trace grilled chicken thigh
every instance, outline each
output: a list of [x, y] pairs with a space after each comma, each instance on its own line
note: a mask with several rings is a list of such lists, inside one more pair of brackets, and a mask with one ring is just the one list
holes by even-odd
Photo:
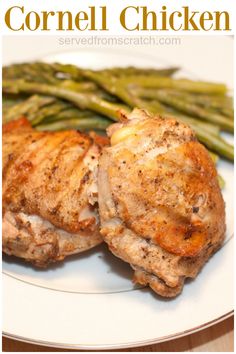
[[23, 118], [3, 126], [3, 251], [8, 254], [24, 258], [38, 266], [43, 267], [54, 261], [62, 260], [67, 255], [81, 252], [103, 242], [99, 232], [99, 224], [97, 208], [97, 167], [100, 148], [91, 137], [86, 136], [76, 131], [52, 132], [38, 132], [32, 129], [27, 120]]
[[197, 141], [194, 133], [188, 126], [173, 119], [163, 119], [159, 117], [149, 117], [145, 111], [134, 110], [129, 117], [123, 117], [124, 123], [117, 123], [110, 127], [108, 131], [111, 139], [111, 146], [104, 149], [99, 161], [98, 185], [99, 193], [99, 208], [101, 223], [101, 232], [110, 249], [114, 254], [130, 264], [134, 270], [134, 281], [144, 285], [148, 285], [158, 294], [168, 297], [173, 297], [180, 293], [187, 277], [194, 278], [207, 260], [222, 244], [225, 233], [225, 216], [224, 203], [218, 183], [216, 170], [213, 161], [204, 147]]

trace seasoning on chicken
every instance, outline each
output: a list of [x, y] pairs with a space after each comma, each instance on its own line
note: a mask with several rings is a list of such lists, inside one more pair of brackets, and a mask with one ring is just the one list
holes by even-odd
[[101, 148], [92, 138], [75, 131], [51, 132], [38, 132], [32, 129], [27, 120], [23, 118], [3, 126], [3, 239], [2, 246], [5, 253], [23, 258], [37, 266], [44, 267], [52, 262], [61, 260], [68, 255], [78, 253], [91, 248], [102, 242], [99, 230], [99, 224], [97, 206], [97, 170], [98, 158]]
[[194, 133], [188, 126], [171, 118], [151, 117], [145, 111], [135, 110], [127, 117], [123, 117], [123, 123], [116, 123], [107, 130], [111, 138], [111, 146], [104, 149], [99, 161], [98, 185], [99, 193], [99, 208], [101, 223], [101, 232], [111, 251], [117, 256], [130, 264], [134, 271], [134, 281], [144, 285], [148, 285], [157, 293], [166, 297], [174, 297], [182, 291], [185, 278], [194, 278], [207, 260], [221, 245], [224, 239], [225, 231], [225, 212], [224, 203], [218, 183], [216, 170], [213, 162], [206, 149], [197, 141]]

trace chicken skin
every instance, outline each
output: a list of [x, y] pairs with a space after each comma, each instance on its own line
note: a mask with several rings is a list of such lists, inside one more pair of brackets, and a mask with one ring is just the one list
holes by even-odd
[[197, 141], [194, 133], [188, 126], [171, 118], [151, 117], [145, 111], [135, 110], [127, 117], [123, 117], [123, 123], [117, 123], [108, 128], [111, 146], [104, 148], [99, 160], [98, 184], [99, 194], [99, 209], [101, 224], [101, 233], [110, 250], [118, 257], [129, 263], [134, 270], [134, 282], [144, 285], [149, 285], [157, 294], [167, 297], [174, 297], [182, 291], [185, 278], [194, 278], [207, 260], [222, 244], [225, 234], [225, 208], [217, 178], [217, 173], [213, 162], [206, 149]]
[[93, 138], [84, 135], [76, 131], [50, 132], [38, 132], [32, 129], [27, 120], [23, 118], [17, 121], [9, 123], [3, 126], [3, 218], [3, 237], [2, 248], [5, 253], [23, 258], [37, 266], [44, 267], [50, 263], [61, 260], [68, 255], [80, 252], [92, 248], [103, 241], [99, 232], [99, 223], [97, 207], [97, 167], [100, 150], [99, 144], [95, 143]]

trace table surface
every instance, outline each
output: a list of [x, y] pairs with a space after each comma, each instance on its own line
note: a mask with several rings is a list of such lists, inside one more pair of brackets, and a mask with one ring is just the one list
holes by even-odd
[[[233, 316], [224, 321], [197, 333], [174, 340], [154, 345], [137, 348], [133, 348], [125, 350], [117, 350], [115, 351], [154, 352], [183, 352], [187, 351], [194, 352], [234, 352], [234, 321]], [[12, 340], [7, 338], [3, 338], [2, 351], [5, 352], [59, 352], [68, 351], [70, 350], [65, 350], [34, 345]]]

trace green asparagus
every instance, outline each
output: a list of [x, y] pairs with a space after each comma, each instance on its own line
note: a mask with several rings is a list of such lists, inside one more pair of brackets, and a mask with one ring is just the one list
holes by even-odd
[[128, 77], [119, 80], [119, 84], [121, 84], [131, 88], [137, 86], [147, 88], [169, 88], [181, 90], [194, 93], [215, 94], [224, 95], [227, 91], [227, 87], [223, 84], [210, 83], [206, 82], [197, 81], [193, 81], [185, 79], [175, 79], [167, 77], [159, 77], [137, 76], [138, 77], [132, 76]]
[[122, 77], [138, 75], [157, 76], [171, 76], [179, 70], [177, 67], [161, 69], [145, 68], [141, 68], [130, 66], [128, 67], [115, 67], [98, 71], [100, 74], [111, 75], [118, 77]]
[[96, 130], [100, 130], [103, 131], [112, 123], [109, 119], [99, 118], [85, 118], [83, 119], [72, 119], [63, 121], [59, 121], [46, 124], [42, 124], [37, 126], [36, 129], [40, 131], [52, 131], [63, 130], [74, 129], [82, 131]]
[[23, 101], [11, 106], [6, 112], [4, 112], [3, 118], [3, 122], [5, 123], [18, 118], [21, 116], [25, 116], [31, 121], [32, 121], [34, 117], [42, 107], [47, 106], [56, 101], [54, 97], [49, 97], [34, 95], [29, 98]]
[[128, 114], [129, 110], [126, 106], [119, 104], [112, 103], [104, 100], [92, 93], [85, 93], [77, 92], [58, 86], [54, 86], [45, 84], [37, 83], [29, 83], [22, 80], [10, 80], [12, 81], [3, 80], [2, 84], [3, 92], [10, 93], [15, 93], [17, 94], [21, 92], [28, 93], [32, 94], [33, 93], [58, 97], [62, 99], [66, 100], [72, 103], [78, 107], [82, 109], [89, 109], [93, 111], [97, 112], [110, 118], [114, 120], [118, 120], [120, 115], [120, 110]]
[[213, 113], [208, 111], [203, 108], [198, 106], [191, 103], [186, 102], [182, 99], [172, 96], [161, 90], [160, 90], [156, 92], [156, 96], [159, 101], [176, 109], [189, 115], [197, 117], [201, 119], [202, 120], [215, 124], [219, 125], [222, 129], [223, 130], [233, 133], [234, 131], [234, 122], [230, 120], [219, 114]]

